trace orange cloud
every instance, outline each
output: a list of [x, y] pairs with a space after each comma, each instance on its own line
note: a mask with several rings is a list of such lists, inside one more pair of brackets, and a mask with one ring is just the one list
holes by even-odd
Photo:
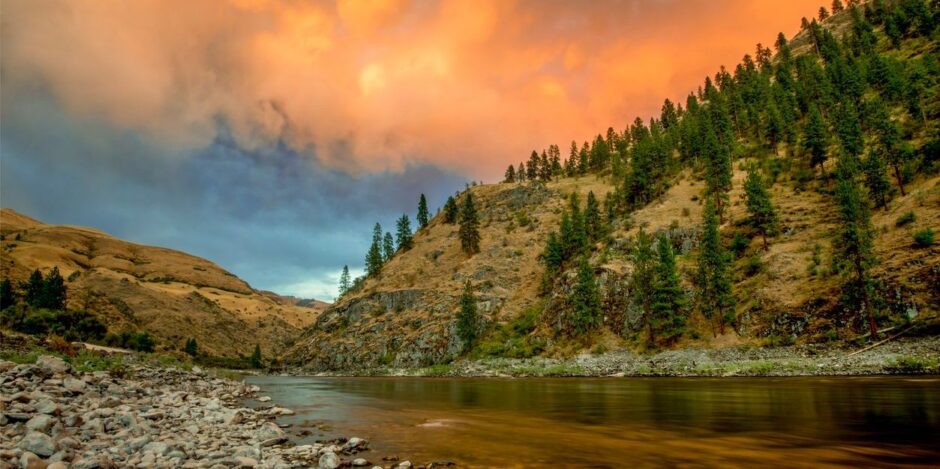
[[260, 0], [92, 2], [77, 0], [2, 0], [2, 61], [4, 93], [15, 93], [42, 85], [73, 114], [100, 118], [177, 145], [198, 147], [212, 141], [219, 121], [229, 126], [240, 143], [249, 146], [282, 139], [300, 148], [310, 148], [326, 164], [351, 171], [397, 168], [409, 162], [428, 162], [457, 168], [477, 176], [497, 176], [506, 162], [522, 160], [532, 149], [584, 139], [611, 126], [622, 128], [637, 115], [645, 118], [657, 112], [664, 97], [679, 100], [723, 64], [731, 68], [759, 42], [772, 43], [778, 31], [793, 34], [802, 16], [814, 13], [820, 0], [765, 1], [761, 0], [643, 0], [579, 2], [544, 0], [443, 0], [436, 3], [402, 0], [315, 2]]

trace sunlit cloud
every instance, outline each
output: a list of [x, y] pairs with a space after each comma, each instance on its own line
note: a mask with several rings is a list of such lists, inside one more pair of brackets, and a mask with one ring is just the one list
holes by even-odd
[[771, 43], [779, 30], [792, 35], [801, 16], [813, 14], [820, 0], [779, 2], [756, 0], [634, 0], [583, 2], [528, 0], [446, 0], [439, 2], [397, 0], [317, 2], [248, 0], [162, 1], [3, 0], [2, 59], [4, 94], [45, 86], [71, 114], [96, 117], [181, 147], [209, 146], [222, 123], [239, 143], [249, 149], [280, 141], [311, 152], [325, 165], [349, 171], [395, 169], [421, 162], [443, 165], [478, 176], [498, 175], [504, 162], [518, 159], [533, 148], [587, 137], [611, 125], [622, 127], [636, 116], [656, 114], [663, 98], [680, 99], [721, 64], [732, 66], [758, 42]]

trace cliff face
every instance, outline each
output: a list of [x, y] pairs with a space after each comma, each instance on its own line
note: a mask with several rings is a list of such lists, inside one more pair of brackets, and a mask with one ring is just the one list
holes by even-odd
[[7, 208], [0, 211], [0, 232], [3, 236], [0, 272], [4, 278], [22, 282], [35, 268], [45, 272], [55, 266], [67, 280], [69, 308], [86, 310], [95, 314], [106, 324], [111, 332], [147, 330], [156, 337], [159, 347], [174, 349], [181, 347], [188, 338], [196, 338], [201, 349], [211, 354], [233, 356], [239, 354], [249, 355], [257, 342], [266, 353], [275, 353], [288, 345], [303, 327], [313, 322], [325, 304], [315, 303], [310, 307], [298, 306], [296, 300], [255, 290], [244, 281], [209, 261], [179, 251], [130, 243], [90, 228], [44, 224]]

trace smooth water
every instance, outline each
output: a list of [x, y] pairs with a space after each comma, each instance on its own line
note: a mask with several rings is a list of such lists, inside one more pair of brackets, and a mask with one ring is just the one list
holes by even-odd
[[354, 435], [370, 440], [372, 450], [363, 456], [378, 464], [382, 457], [394, 455], [421, 464], [448, 459], [463, 467], [759, 467], [823, 467], [828, 466], [883, 467], [907, 464], [940, 465], [940, 377], [750, 378], [667, 378], [507, 379], [250, 377], [277, 405], [293, 408], [298, 415], [278, 418], [279, 422], [292, 424], [290, 431], [296, 436], [305, 430], [313, 434], [297, 437], [298, 443]]

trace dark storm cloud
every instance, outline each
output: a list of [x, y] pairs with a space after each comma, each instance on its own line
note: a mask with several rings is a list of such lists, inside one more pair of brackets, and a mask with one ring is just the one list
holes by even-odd
[[433, 208], [440, 205], [448, 194], [463, 186], [464, 178], [429, 165], [409, 165], [401, 172], [366, 173], [356, 176], [321, 167], [309, 151], [298, 151], [283, 143], [250, 151], [240, 147], [223, 130], [210, 146], [195, 151], [183, 150], [89, 118], [77, 119], [62, 112], [53, 101], [39, 93], [29, 96], [4, 97], [0, 135], [0, 203], [46, 222], [92, 226], [128, 240], [174, 248], [208, 258], [260, 288], [324, 298], [333, 295], [336, 278], [344, 263], [359, 269], [375, 220], [390, 230], [395, 217], [407, 212], [413, 220], [418, 194], [426, 192]]

